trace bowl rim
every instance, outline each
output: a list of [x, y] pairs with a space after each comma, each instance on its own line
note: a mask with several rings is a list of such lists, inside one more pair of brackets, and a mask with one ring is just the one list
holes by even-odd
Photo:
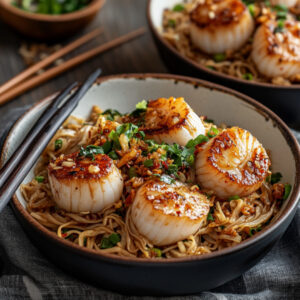
[[233, 83], [240, 83], [250, 87], [257, 86], [267, 88], [294, 90], [295, 89], [300, 89], [300, 84], [292, 84], [291, 86], [277, 85], [271, 83], [261, 82], [255, 82], [242, 79], [213, 70], [210, 69], [197, 63], [191, 59], [185, 56], [178, 51], [168, 43], [166, 41], [157, 30], [153, 23], [150, 12], [150, 7], [153, 1], [154, 0], [147, 0], [147, 9], [146, 13], [147, 19], [148, 24], [152, 33], [155, 37], [157, 39], [170, 51], [178, 58], [182, 60], [189, 65], [193, 67], [211, 75], [216, 76], [221, 79], [225, 79]]
[[[229, 255], [254, 245], [276, 230], [289, 216], [297, 205], [300, 198], [300, 170], [296, 168], [295, 181], [292, 193], [288, 202], [281, 215], [273, 224], [267, 225], [265, 229], [237, 245], [214, 252], [206, 254], [189, 256], [181, 258], [173, 258], [161, 260], [157, 260], [145, 258], [127, 257], [120, 257], [113, 254], [104, 253], [100, 253], [95, 250], [89, 249], [76, 245], [69, 241], [58, 237], [55, 233], [50, 231], [33, 218], [22, 205], [15, 194], [12, 199], [12, 203], [14, 207], [23, 218], [41, 234], [45, 237], [68, 251], [93, 259], [126, 265], [154, 267], [167, 265], [170, 266], [198, 261], [208, 261]], [[123, 74], [106, 76], [98, 78], [95, 84], [99, 85], [104, 82], [117, 79], [127, 79], [146, 80], [150, 78], [161, 80], [173, 80], [175, 84], [179, 82], [183, 82], [197, 87], [201, 86], [208, 89], [215, 90], [234, 96], [241, 101], [251, 105], [260, 114], [267, 118], [270, 118], [280, 131], [286, 140], [292, 152], [296, 165], [300, 165], [300, 147], [296, 139], [288, 127], [274, 112], [255, 100], [247, 96], [223, 86], [202, 80], [190, 77], [170, 74], [146, 73], [132, 73], [128, 74]], [[6, 138], [1, 151], [0, 167], [4, 160], [11, 136], [25, 116], [32, 111], [43, 108], [57, 93], [54, 93], [38, 102], [34, 105], [17, 120], [10, 130]]]
[[53, 15], [27, 12], [21, 9], [14, 6], [10, 3], [12, 1], [0, 0], [0, 8], [5, 9], [11, 13], [25, 19], [33, 21], [38, 21], [54, 23], [57, 22], [66, 22], [82, 18], [87, 16], [100, 9], [105, 4], [106, 0], [92, 0], [92, 2], [85, 7], [79, 10], [69, 13], [58, 15]]

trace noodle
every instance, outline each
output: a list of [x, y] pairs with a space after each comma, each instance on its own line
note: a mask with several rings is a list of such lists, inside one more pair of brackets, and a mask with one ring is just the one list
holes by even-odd
[[[299, 75], [288, 79], [281, 77], [267, 78], [259, 73], [251, 57], [253, 34], [242, 48], [235, 52], [228, 51], [224, 60], [220, 62], [214, 61], [212, 57], [198, 50], [192, 43], [190, 37], [189, 28], [190, 24], [189, 13], [195, 6], [199, 0], [192, 0], [187, 3], [183, 4], [185, 8], [183, 11], [175, 11], [168, 9], [165, 10], [163, 14], [163, 20], [161, 34], [166, 41], [180, 53], [184, 56], [203, 66], [221, 73], [242, 79], [250, 80], [256, 82], [268, 82], [277, 85], [283, 85], [288, 86], [295, 82], [299, 82]], [[254, 18], [257, 25], [258, 26], [269, 18], [272, 18], [271, 12], [263, 1], [256, 1], [254, 10], [255, 12]], [[300, 13], [295, 8], [290, 11], [296, 15]], [[251, 78], [248, 77], [250, 73]]]
[[[102, 116], [96, 118], [95, 113], [99, 116], [100, 108], [94, 107], [87, 125], [84, 120], [72, 117], [68, 119], [49, 144], [35, 168], [35, 175], [44, 177], [43, 182], [39, 182], [35, 179], [28, 183], [21, 186], [21, 190], [27, 205], [27, 209], [31, 216], [48, 229], [56, 233], [59, 237], [86, 248], [95, 250], [101, 253], [108, 253], [121, 256], [142, 257], [150, 258], [155, 256], [156, 247], [139, 233], [131, 218], [131, 204], [136, 191], [151, 175], [149, 170], [138, 165], [142, 157], [133, 162], [140, 176], [129, 178], [124, 169], [128, 168], [120, 161], [124, 160], [128, 161], [128, 151], [119, 150], [123, 157], [116, 163], [121, 169], [125, 184], [123, 196], [119, 201], [99, 212], [95, 213], [84, 212], [80, 213], [71, 213], [57, 207], [52, 197], [46, 168], [53, 158], [74, 151], [78, 151], [80, 145], [84, 145], [100, 143], [102, 137], [99, 133], [98, 126], [107, 126], [100, 120]], [[160, 248], [161, 254], [164, 258], [180, 257], [205, 254], [238, 244], [252, 235], [251, 229], [258, 231], [276, 215], [280, 208], [280, 203], [272, 198], [273, 186], [269, 183], [265, 183], [258, 191], [246, 197], [230, 201], [220, 201], [214, 195], [210, 197], [212, 220], [207, 220], [206, 225], [185, 240]], [[103, 239], [112, 234], [118, 234], [121, 238], [114, 246], [103, 249], [102, 245]], [[192, 171], [180, 172], [180, 179], [184, 181], [195, 177]], [[135, 141], [136, 145], [135, 151], [141, 151], [139, 147], [145, 147], [142, 142]], [[56, 142], [59, 139], [64, 141], [60, 149], [56, 149]], [[157, 158], [162, 150], [159, 148], [151, 154]], [[211, 129], [212, 123], [204, 123], [207, 130]]]

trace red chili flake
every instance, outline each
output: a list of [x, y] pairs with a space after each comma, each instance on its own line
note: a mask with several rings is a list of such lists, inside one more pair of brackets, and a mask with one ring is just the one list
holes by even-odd
[[62, 233], [62, 237], [65, 238], [67, 235], [67, 233]]
[[168, 165], [167, 162], [163, 161], [162, 162], [162, 163], [165, 169], [168, 169]]
[[126, 198], [125, 201], [125, 205], [126, 207], [130, 206], [133, 202], [133, 200], [135, 196], [135, 190], [132, 189], [130, 193]]

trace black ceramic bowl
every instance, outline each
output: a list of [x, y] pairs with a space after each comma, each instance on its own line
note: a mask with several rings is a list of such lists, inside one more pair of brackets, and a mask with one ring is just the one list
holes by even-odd
[[181, 54], [167, 42], [162, 37], [158, 29], [161, 28], [163, 12], [165, 8], [171, 8], [180, 1], [176, 0], [148, 0], [147, 15], [148, 23], [157, 46], [163, 60], [171, 72], [184, 75], [197, 77], [206, 80], [232, 88], [252, 97], [270, 108], [276, 113], [290, 126], [300, 129], [300, 84], [295, 84], [291, 86], [280, 86], [268, 83], [257, 83], [241, 79], [218, 72], [207, 68], [197, 63]]
[[[81, 101], [73, 114], [87, 117], [93, 104], [99, 105], [102, 109], [116, 108], [122, 112], [127, 112], [134, 108], [136, 103], [142, 99], [154, 99], [160, 97], [183, 96], [197, 114], [206, 115], [217, 123], [223, 123], [240, 126], [247, 129], [255, 135], [272, 154], [272, 162], [273, 170], [282, 172], [284, 182], [289, 182], [292, 186], [292, 191], [290, 196], [285, 202], [277, 219], [272, 221], [264, 230], [236, 246], [206, 255], [164, 260], [152, 259], [125, 258], [107, 254], [103, 254], [77, 246], [66, 240], [59, 238], [36, 221], [26, 210], [25, 202], [19, 189], [13, 199], [13, 207], [18, 218], [35, 245], [52, 261], [61, 268], [72, 274], [100, 287], [124, 293], [144, 295], [172, 295], [191, 294], [216, 287], [238, 276], [254, 265], [266, 254], [285, 231], [290, 223], [296, 211], [300, 190], [300, 176], [296, 166], [300, 166], [300, 157], [298, 144], [286, 125], [272, 112], [264, 106], [248, 97], [226, 88], [192, 78], [173, 75], [145, 74], [120, 75], [100, 78], [97, 83]], [[2, 154], [2, 163], [18, 146], [22, 138], [49, 103], [53, 95], [36, 105], [19, 119], [10, 132], [6, 140]], [[27, 182], [34, 178], [32, 170], [23, 182]]]

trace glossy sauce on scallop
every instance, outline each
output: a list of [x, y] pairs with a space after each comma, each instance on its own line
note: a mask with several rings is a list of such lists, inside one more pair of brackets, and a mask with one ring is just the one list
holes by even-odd
[[144, 124], [141, 128], [146, 134], [148, 138], [153, 139], [160, 143], [163, 142], [170, 144], [175, 143], [184, 146], [189, 140], [194, 138], [200, 134], [204, 134], [205, 132], [204, 126], [200, 118], [195, 113], [182, 97], [177, 98], [172, 97], [168, 98], [161, 98], [154, 100], [148, 102], [147, 110], [144, 118]]
[[239, 0], [204, 0], [199, 2], [195, 9], [191, 11], [190, 15], [191, 25], [190, 32], [192, 41], [196, 47], [209, 54], [223, 53], [229, 50], [233, 51], [238, 49], [245, 43], [252, 33], [254, 28], [254, 22], [247, 8], [243, 2]]
[[247, 131], [237, 127], [233, 127], [225, 130], [198, 149], [196, 157], [196, 173], [199, 184], [206, 189], [213, 190], [219, 198], [225, 198], [236, 195], [241, 196], [245, 196], [257, 190], [261, 185], [267, 176], [270, 164], [270, 160], [263, 146]]

